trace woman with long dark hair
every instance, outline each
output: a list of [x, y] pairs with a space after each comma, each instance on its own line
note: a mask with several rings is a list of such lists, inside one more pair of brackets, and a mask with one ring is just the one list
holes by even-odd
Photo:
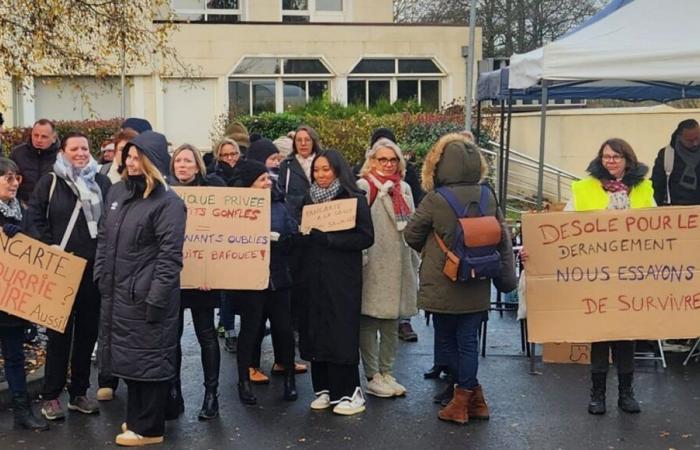
[[319, 152], [313, 160], [309, 192], [304, 201], [305, 205], [319, 204], [340, 199], [357, 199], [355, 226], [348, 230], [329, 232], [312, 229], [306, 240], [303, 257], [307, 304], [300, 314], [300, 350], [302, 358], [311, 361], [311, 368], [313, 387], [317, 397], [311, 404], [311, 409], [325, 409], [334, 405], [333, 412], [343, 415], [352, 415], [365, 411], [365, 400], [360, 386], [359, 373], [359, 337], [362, 296], [362, 251], [370, 247], [374, 241], [373, 227], [368, 205], [363, 192], [358, 189], [350, 168], [341, 154], [333, 149]]

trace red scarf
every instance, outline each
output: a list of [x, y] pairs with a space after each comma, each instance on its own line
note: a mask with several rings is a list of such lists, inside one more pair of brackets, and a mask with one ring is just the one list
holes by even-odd
[[620, 180], [607, 180], [602, 183], [605, 191], [614, 193], [624, 191], [628, 193], [631, 189]]
[[[374, 170], [369, 173], [373, 177], [382, 185], [389, 181], [393, 182], [393, 186], [389, 192], [391, 195], [393, 208], [397, 222], [402, 221], [407, 221], [411, 214], [411, 211], [402, 194], [401, 184], [402, 178], [399, 172], [393, 175], [385, 175], [381, 174], [375, 170]], [[369, 175], [364, 177], [368, 182], [370, 190], [369, 204], [371, 206], [376, 198], [378, 192], [378, 188]]]

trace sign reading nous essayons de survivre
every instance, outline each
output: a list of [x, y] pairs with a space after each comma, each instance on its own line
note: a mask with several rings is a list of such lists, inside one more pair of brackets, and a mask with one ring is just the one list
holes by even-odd
[[184, 201], [187, 207], [187, 219], [183, 258], [184, 267], [181, 273], [181, 288], [197, 288], [206, 286], [211, 289], [229, 289], [262, 290], [268, 288], [271, 229], [271, 197], [269, 189], [206, 187], [178, 187], [173, 188]]
[[337, 200], [311, 205], [304, 205], [302, 212], [302, 219], [300, 227], [300, 231], [304, 234], [308, 234], [314, 228], [325, 232], [340, 231], [354, 228], [356, 223], [357, 198]]
[[62, 333], [65, 329], [86, 264], [86, 260], [65, 252], [54, 246], [50, 246], [19, 233], [10, 239], [0, 231], [0, 310]]
[[688, 338], [700, 336], [700, 207], [690, 206], [614, 211], [529, 214], [523, 216], [523, 240], [531, 257], [526, 264], [527, 288], [528, 331], [531, 342], [593, 342], [610, 340]]

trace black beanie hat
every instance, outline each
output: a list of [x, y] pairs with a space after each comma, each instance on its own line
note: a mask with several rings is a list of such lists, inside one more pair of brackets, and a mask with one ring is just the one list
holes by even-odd
[[236, 164], [233, 170], [234, 174], [229, 184], [232, 187], [250, 187], [258, 177], [267, 172], [267, 169], [264, 164], [254, 160], [242, 160]]
[[152, 127], [150, 123], [146, 120], [141, 118], [132, 117], [127, 119], [122, 123], [121, 128], [124, 129], [129, 128], [135, 131], [140, 134], [146, 131], [152, 131]]
[[373, 131], [371, 138], [370, 145], [371, 148], [380, 138], [386, 138], [396, 144], [396, 138], [392, 130], [388, 128], [378, 128]]
[[261, 138], [253, 142], [251, 139], [251, 144], [246, 153], [246, 159], [260, 162], [264, 164], [271, 155], [279, 153], [278, 149], [273, 142], [265, 138]]

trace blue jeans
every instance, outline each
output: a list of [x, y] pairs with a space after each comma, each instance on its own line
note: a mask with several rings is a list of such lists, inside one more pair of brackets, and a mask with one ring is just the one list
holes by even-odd
[[235, 337], [235, 321], [236, 309], [234, 304], [235, 300], [234, 298], [235, 294], [233, 291], [222, 291], [221, 297], [220, 320], [221, 323], [224, 327], [226, 333], [226, 337]]
[[4, 369], [10, 392], [15, 395], [19, 394], [23, 394], [27, 392], [26, 378], [24, 368], [25, 359], [23, 347], [24, 339], [24, 327], [0, 327], [0, 347], [5, 363]]
[[483, 312], [465, 314], [434, 314], [435, 338], [442, 354], [447, 357], [447, 362], [458, 386], [464, 389], [472, 389], [479, 385], [477, 378], [478, 364], [478, 335], [481, 322], [484, 316]]

